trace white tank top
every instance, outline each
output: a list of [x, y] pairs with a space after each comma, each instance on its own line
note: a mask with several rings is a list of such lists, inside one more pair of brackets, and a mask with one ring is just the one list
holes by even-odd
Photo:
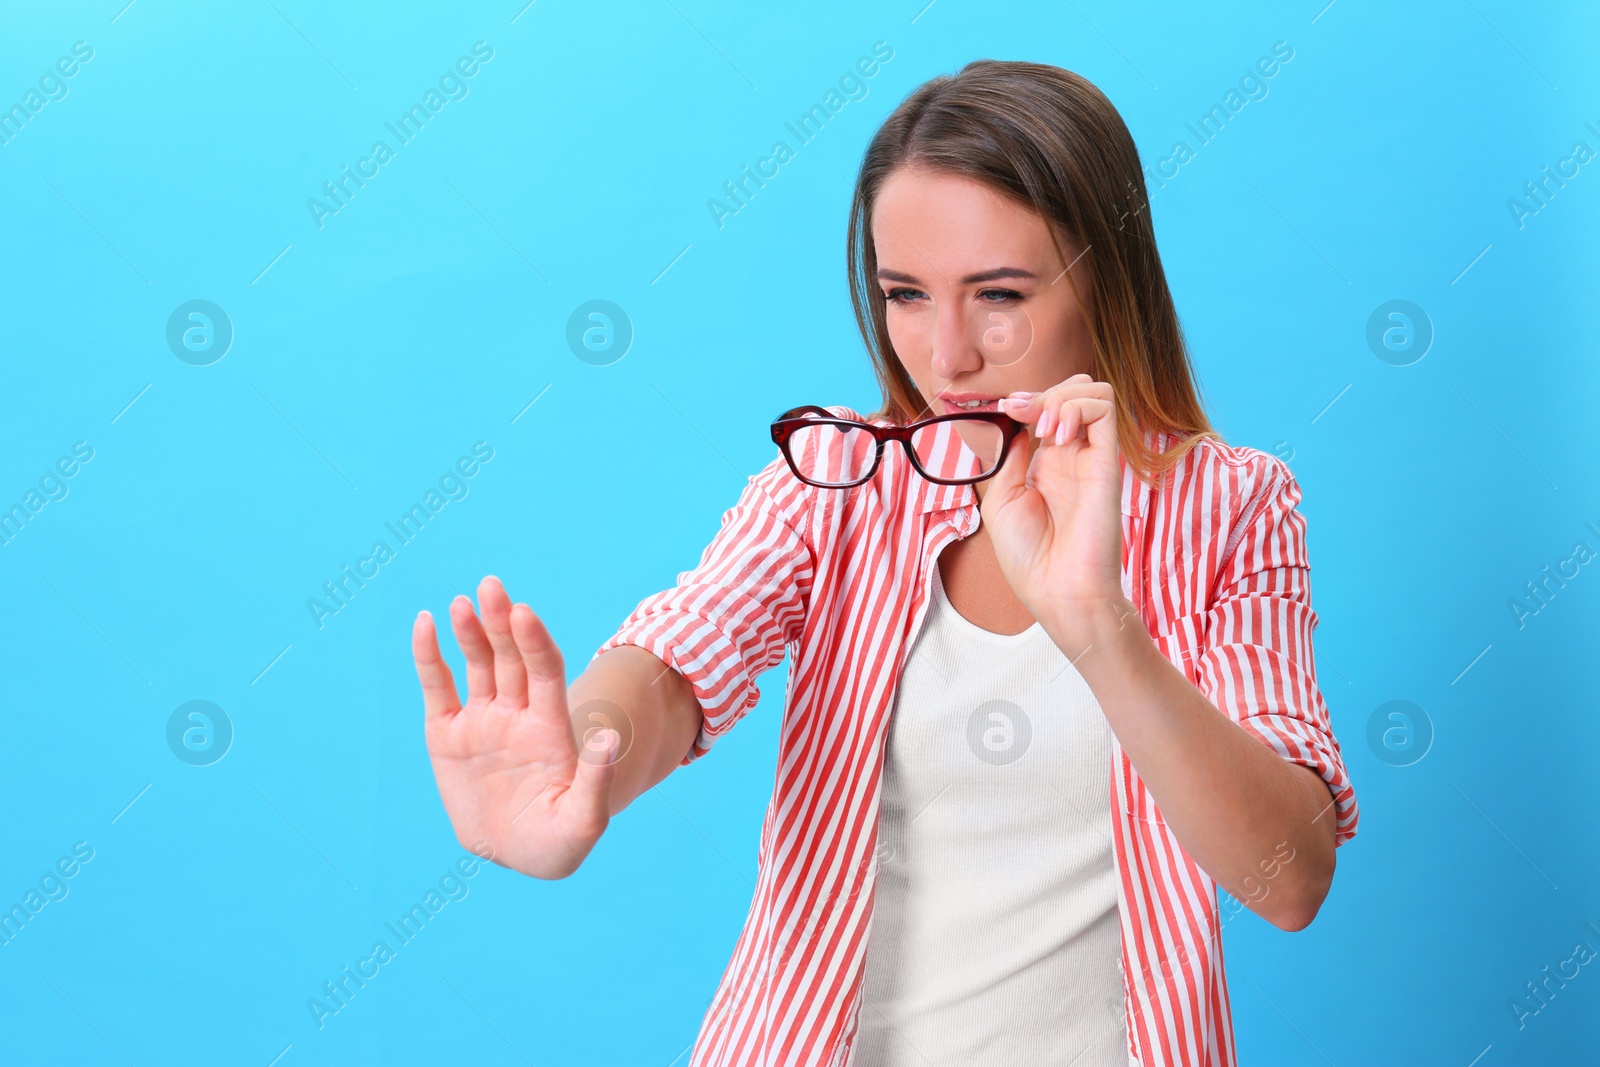
[[877, 872], [852, 1067], [1017, 1066], [1125, 1067], [1127, 1063], [1119, 920], [1109, 809], [1111, 730], [1088, 684], [1038, 623], [1020, 635], [1000, 635], [981, 629], [957, 613], [946, 598], [935, 562], [932, 600], [900, 681], [890, 728], [880, 801]]

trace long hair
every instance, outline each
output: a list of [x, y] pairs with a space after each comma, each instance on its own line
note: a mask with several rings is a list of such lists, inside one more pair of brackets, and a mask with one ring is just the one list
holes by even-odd
[[[1089, 81], [1062, 68], [1034, 63], [981, 60], [924, 83], [896, 108], [869, 142], [857, 179], [847, 233], [848, 278], [855, 315], [883, 392], [883, 408], [876, 416], [904, 424], [927, 406], [890, 344], [871, 228], [872, 210], [885, 180], [898, 166], [915, 165], [976, 180], [1034, 211], [1049, 224], [1059, 253], [1062, 232], [1078, 245], [1091, 282], [1086, 318], [1094, 349], [1094, 379], [1113, 385], [1120, 451], [1145, 482], [1175, 466], [1202, 437], [1218, 437], [1204, 413], [1172, 298], [1157, 251], [1142, 170], [1134, 140], [1111, 102]], [[1178, 442], [1163, 451], [1148, 445], [1144, 432], [1176, 434]]]

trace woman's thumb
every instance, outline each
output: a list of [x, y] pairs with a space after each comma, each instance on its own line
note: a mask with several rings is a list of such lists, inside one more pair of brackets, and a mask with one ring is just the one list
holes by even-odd
[[579, 743], [574, 777], [567, 795], [576, 806], [574, 814], [579, 823], [592, 830], [592, 836], [597, 838], [607, 825], [610, 815], [610, 787], [615, 775], [615, 766], [621, 755], [621, 735], [615, 728], [608, 727], [588, 733]]
[[1013, 499], [1025, 488], [1026, 476], [1030, 458], [1030, 437], [1025, 433], [1014, 440], [1001, 465], [994, 475], [985, 494], [986, 499], [993, 498], [996, 504], [1003, 505]]

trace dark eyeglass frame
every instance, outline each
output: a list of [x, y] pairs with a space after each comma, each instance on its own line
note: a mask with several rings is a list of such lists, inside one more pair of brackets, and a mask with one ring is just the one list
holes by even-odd
[[[994, 476], [1003, 464], [1015, 439], [1027, 431], [1026, 425], [1010, 416], [996, 412], [951, 413], [900, 426], [880, 426], [839, 417], [816, 405], [802, 405], [785, 412], [771, 423], [771, 434], [792, 472], [804, 483], [821, 488], [849, 488], [868, 482], [879, 468], [886, 442], [899, 441], [917, 473], [929, 481], [941, 485], [957, 485], [974, 484]], [[911, 443], [911, 434], [927, 426], [951, 421], [982, 421], [999, 427], [1003, 434], [999, 455], [992, 471], [970, 478], [947, 479], [934, 476], [923, 468]], [[828, 423], [843, 429], [869, 433], [875, 439], [876, 447], [872, 463], [863, 475], [853, 481], [837, 483], [815, 481], [803, 475], [790, 450], [791, 437], [800, 428]]]

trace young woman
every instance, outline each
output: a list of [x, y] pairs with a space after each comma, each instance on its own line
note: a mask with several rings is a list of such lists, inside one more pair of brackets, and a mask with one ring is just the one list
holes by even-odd
[[1359, 811], [1314, 673], [1308, 556], [1297, 481], [1278, 458], [1222, 442], [1205, 419], [1154, 240], [1136, 146], [1111, 103], [1086, 80], [1056, 67], [984, 60], [919, 87], [873, 137], [860, 170], [849, 227], [849, 275], [857, 316], [885, 395], [881, 412], [797, 407], [772, 427], [782, 453], [751, 481], [696, 568], [640, 605], [569, 688], [561, 656], [539, 619], [492, 578], [451, 605], [451, 624], [467, 658], [469, 702], [462, 707], [427, 612], [417, 618], [412, 645], [425, 696], [427, 741], [443, 801], [462, 843], [492, 848], [496, 862], [543, 879], [572, 874], [618, 811], [677, 767], [702, 755], [757, 702], [756, 676], [791, 655], [775, 789], [759, 845], [759, 879], [747, 922], [698, 1036], [692, 1064], [1234, 1064], [1217, 885], [1285, 931], [1309, 925], [1330, 888], [1337, 846], [1355, 834]]

